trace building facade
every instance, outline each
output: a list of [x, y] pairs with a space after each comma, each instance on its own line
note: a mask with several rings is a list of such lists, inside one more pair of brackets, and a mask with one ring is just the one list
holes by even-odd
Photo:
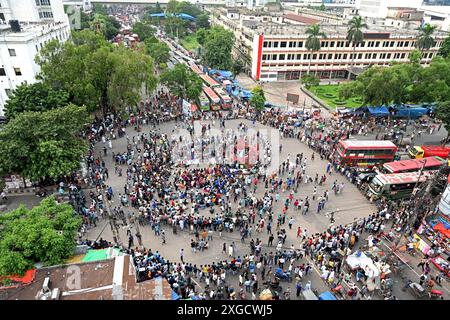
[[[54, 39], [61, 41], [66, 41], [70, 36], [70, 28], [68, 18], [63, 9], [62, 0], [23, 0], [19, 1], [11, 0], [0, 0], [0, 17], [3, 22], [0, 26], [0, 117], [4, 114], [3, 110], [6, 102], [11, 95], [14, 89], [23, 82], [32, 83], [36, 81], [35, 76], [40, 71], [39, 67], [34, 60], [36, 55], [42, 48], [45, 44]], [[8, 22], [12, 20], [18, 20], [17, 24], [13, 25]]]
[[[418, 34], [418, 30], [406, 30], [392, 27], [374, 26], [369, 25], [369, 29], [365, 30], [363, 43], [358, 45], [353, 54], [353, 44], [346, 41], [347, 31], [347, 25], [337, 25], [321, 24], [321, 29], [327, 35], [326, 39], [321, 40], [321, 50], [311, 53], [306, 47], [308, 24], [289, 24], [285, 21], [276, 23], [267, 18], [267, 22], [247, 21], [240, 19], [230, 20], [224, 15], [214, 15], [213, 24], [221, 25], [235, 33], [236, 42], [233, 54], [244, 62], [247, 73], [256, 80], [269, 81], [297, 80], [308, 71], [323, 79], [347, 78], [349, 72], [357, 70], [363, 70], [371, 65], [388, 66], [392, 61], [403, 62], [409, 61], [409, 54], [414, 50]], [[436, 46], [425, 51], [421, 63], [427, 65], [437, 53], [447, 35], [441, 32], [435, 32]]]

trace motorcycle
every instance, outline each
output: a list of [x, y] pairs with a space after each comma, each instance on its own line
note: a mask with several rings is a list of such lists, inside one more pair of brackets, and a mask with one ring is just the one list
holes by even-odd
[[282, 272], [284, 271], [280, 268], [277, 268], [275, 271], [275, 277], [279, 279], [280, 280], [284, 280], [288, 282], [290, 282], [292, 281], [292, 277], [291, 277], [290, 273], [286, 272]]

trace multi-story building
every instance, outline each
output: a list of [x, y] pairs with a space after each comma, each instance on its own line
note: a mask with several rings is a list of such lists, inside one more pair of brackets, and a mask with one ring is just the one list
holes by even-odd
[[386, 18], [388, 13], [388, 8], [391, 7], [416, 8], [420, 8], [423, 0], [357, 0], [355, 4], [356, 8], [359, 9], [359, 14], [364, 17], [379, 18]]
[[42, 48], [45, 44], [54, 39], [61, 41], [67, 40], [70, 36], [70, 28], [68, 18], [63, 9], [62, 0], [0, 0], [0, 114], [2, 117], [5, 104], [14, 89], [19, 85], [24, 82], [32, 83], [36, 81], [35, 77], [39, 70], [39, 66], [35, 63], [34, 59], [36, 55]]
[[[234, 32], [236, 40], [233, 54], [244, 62], [247, 73], [257, 80], [266, 81], [289, 80], [296, 80], [309, 70], [321, 78], [347, 78], [349, 72], [361, 71], [371, 65], [388, 66], [392, 61], [403, 62], [409, 61], [409, 54], [414, 49], [419, 32], [413, 28], [409, 30], [388, 26], [369, 25], [369, 29], [364, 30], [364, 40], [362, 44], [358, 44], [353, 54], [353, 45], [346, 40], [348, 28], [346, 25], [339, 25], [321, 24], [321, 30], [327, 35], [326, 39], [321, 40], [321, 49], [316, 52], [310, 52], [306, 47], [306, 41], [308, 37], [306, 31], [310, 24], [306, 19], [303, 24], [293, 24], [287, 23], [284, 17], [275, 16], [271, 18], [267, 16], [260, 19], [246, 20], [235, 13], [233, 19], [228, 18], [225, 9], [214, 9], [222, 12], [222, 14], [213, 14], [212, 24], [220, 25]], [[421, 63], [427, 65], [436, 54], [448, 34], [441, 32], [436, 32], [434, 36], [436, 43], [434, 47], [424, 51]]]

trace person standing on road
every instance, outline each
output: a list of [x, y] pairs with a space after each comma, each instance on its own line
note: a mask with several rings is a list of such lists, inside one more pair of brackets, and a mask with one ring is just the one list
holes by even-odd
[[184, 248], [180, 249], [179, 255], [180, 253], [180, 259], [183, 264], [184, 262], [184, 249], [182, 249]]
[[296, 285], [296, 296], [299, 297], [302, 290], [302, 284], [300, 280], [297, 280]]

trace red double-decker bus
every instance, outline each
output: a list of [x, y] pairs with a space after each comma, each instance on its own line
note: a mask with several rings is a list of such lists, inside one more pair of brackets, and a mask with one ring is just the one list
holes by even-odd
[[395, 155], [398, 149], [396, 145], [390, 141], [384, 140], [365, 141], [361, 140], [342, 140], [338, 142], [336, 152], [337, 160], [342, 165], [348, 165], [352, 167], [357, 167], [363, 169], [370, 169], [377, 165], [394, 160]]
[[202, 79], [206, 85], [212, 88], [219, 87], [220, 87], [220, 84], [211, 77], [205, 74], [199, 74], [200, 78], [202, 78]]
[[191, 70], [198, 75], [200, 75], [204, 74], [200, 68], [196, 65], [192, 63], [192, 64], [189, 65]]
[[220, 98], [215, 92], [212, 88], [204, 86], [203, 89], [203, 91], [210, 101], [210, 109], [214, 111], [220, 110], [221, 99]]

